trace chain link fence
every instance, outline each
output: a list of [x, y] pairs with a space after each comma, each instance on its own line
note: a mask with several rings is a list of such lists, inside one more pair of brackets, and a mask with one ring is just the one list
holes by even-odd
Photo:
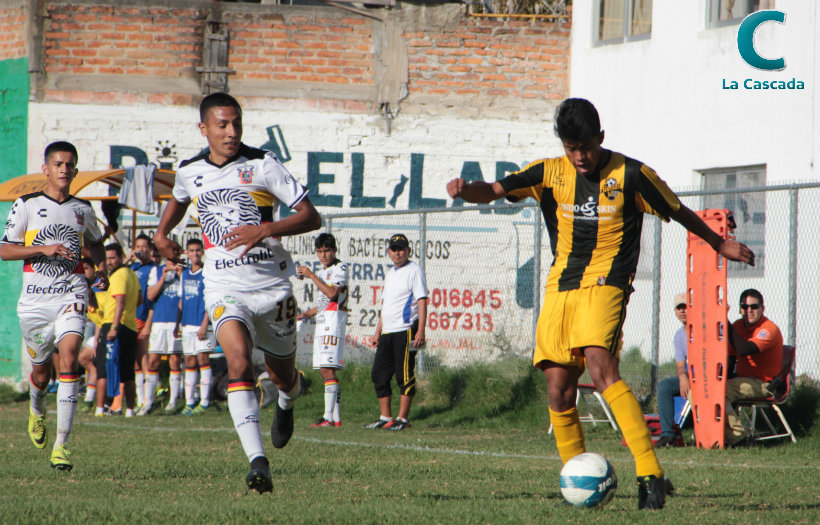
[[[371, 211], [359, 213], [323, 214], [324, 230], [333, 234], [339, 245], [338, 257], [350, 266], [350, 298], [345, 359], [349, 362], [370, 362], [374, 353], [364, 341], [375, 332], [384, 275], [391, 264], [387, 252], [387, 239], [394, 233], [405, 233], [411, 241], [411, 258], [425, 269], [429, 294], [427, 346], [419, 355], [420, 374], [440, 367], [455, 367], [510, 358], [530, 359], [534, 343], [534, 332], [547, 273], [552, 260], [547, 234], [536, 202], [403, 211]], [[754, 287], [764, 294], [767, 316], [780, 326], [786, 343], [798, 347], [797, 371], [820, 379], [820, 357], [811, 342], [817, 339], [817, 302], [820, 292], [818, 277], [820, 243], [818, 225], [820, 184], [797, 184], [735, 190], [678, 192], [683, 202], [694, 210], [709, 208], [731, 208], [737, 223], [736, 238], [750, 246], [758, 256], [755, 268], [731, 263], [728, 282], [729, 320], [740, 318], [737, 307], [740, 291]], [[686, 231], [682, 226], [645, 216], [641, 255], [624, 331], [622, 373], [640, 397], [652, 393], [657, 380], [674, 371], [672, 337], [680, 325], [674, 314], [673, 296], [685, 290]], [[318, 267], [312, 244], [319, 232], [285, 239], [296, 263]], [[294, 291], [302, 309], [310, 308], [316, 302], [316, 288], [310, 281], [294, 281]], [[312, 327], [308, 322], [299, 331], [299, 361], [304, 364], [311, 363]]]

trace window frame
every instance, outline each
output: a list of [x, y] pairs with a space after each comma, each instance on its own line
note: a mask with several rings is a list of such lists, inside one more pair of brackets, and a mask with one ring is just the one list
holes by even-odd
[[[650, 31], [636, 35], [633, 34], [633, 3], [637, 0], [623, 0], [623, 19], [624, 21], [621, 36], [607, 39], [599, 39], [601, 19], [602, 14], [601, 5], [603, 0], [596, 0], [594, 4], [593, 29], [593, 46], [599, 46], [617, 44], [646, 40], [650, 39], [652, 34], [652, 26], [650, 17]], [[654, 0], [650, 0], [652, 3], [654, 8]], [[653, 14], [655, 9], [652, 9]]]

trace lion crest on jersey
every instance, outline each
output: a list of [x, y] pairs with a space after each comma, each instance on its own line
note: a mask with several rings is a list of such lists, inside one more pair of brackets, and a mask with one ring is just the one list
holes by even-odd
[[224, 246], [224, 238], [234, 228], [241, 225], [259, 225], [261, 221], [261, 214], [251, 195], [244, 191], [233, 189], [221, 189], [205, 192], [198, 197], [196, 205], [203, 233], [214, 245]]
[[39, 255], [32, 258], [32, 267], [34, 271], [50, 278], [72, 273], [77, 266], [79, 261], [81, 248], [79, 234], [73, 229], [63, 224], [49, 224], [39, 231], [34, 238], [31, 245], [36, 246], [51, 245], [59, 243], [66, 247], [71, 254], [69, 258]]

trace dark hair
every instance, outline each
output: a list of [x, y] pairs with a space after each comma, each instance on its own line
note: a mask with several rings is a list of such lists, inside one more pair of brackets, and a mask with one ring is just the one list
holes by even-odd
[[758, 290], [754, 289], [746, 289], [741, 293], [740, 298], [740, 304], [743, 304], [745, 299], [748, 297], [756, 298], [762, 306], [764, 303], [763, 296]]
[[47, 146], [44, 152], [44, 163], [48, 163], [49, 156], [56, 152], [67, 152], [73, 154], [76, 163], [78, 160], [78, 154], [75, 146], [68, 142], [64, 141], [58, 141], [52, 143]]
[[327, 248], [333, 250], [337, 250], [337, 246], [335, 237], [329, 233], [321, 233], [316, 239], [314, 245], [316, 249], [323, 248]]
[[87, 256], [81, 258], [81, 262], [87, 264], [91, 265], [92, 267], [96, 268], [96, 266], [92, 258]]
[[148, 242], [149, 246], [153, 244], [151, 239], [148, 235], [144, 233], [140, 233], [135, 239], [135, 243], [137, 239], [138, 240], [144, 240]]
[[576, 98], [569, 98], [560, 103], [556, 108], [554, 118], [554, 131], [562, 141], [583, 142], [600, 135], [601, 129], [599, 115], [593, 104], [586, 99]]
[[218, 93], [213, 93], [205, 97], [200, 104], [200, 121], [204, 123], [208, 112], [211, 108], [218, 107], [234, 107], [241, 117], [242, 112], [239, 104], [236, 99], [227, 93], [217, 92]]
[[105, 251], [115, 251], [119, 257], [124, 257], [124, 252], [122, 247], [119, 243], [113, 242], [115, 243], [110, 243], [105, 246]]
[[193, 244], [195, 244], [204, 247], [203, 241], [197, 238], [192, 238], [187, 241], [186, 245], [186, 249], [192, 245]]

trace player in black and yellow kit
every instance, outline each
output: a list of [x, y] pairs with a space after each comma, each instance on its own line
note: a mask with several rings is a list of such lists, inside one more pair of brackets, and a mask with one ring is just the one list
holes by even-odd
[[549, 411], [559, 453], [563, 462], [585, 451], [584, 436], [575, 404], [578, 379], [587, 365], [594, 384], [609, 404], [635, 459], [639, 490], [638, 508], [663, 508], [666, 494], [673, 489], [658, 461], [637, 399], [619, 374], [618, 366], [622, 340], [622, 329], [639, 253], [643, 213], [651, 213], [666, 221], [673, 219], [704, 240], [725, 258], [754, 265], [754, 253], [743, 244], [720, 238], [693, 212], [685, 206], [652, 169], [638, 161], [601, 147], [604, 137], [597, 111], [589, 101], [582, 99], [567, 99], [556, 108], [555, 130], [564, 147], [565, 157], [537, 161], [495, 183], [454, 179], [446, 185], [450, 197], [485, 203], [504, 197], [514, 202], [530, 196], [539, 202], [546, 222], [554, 258], [537, 327], [534, 365], [543, 371], [548, 382]]

